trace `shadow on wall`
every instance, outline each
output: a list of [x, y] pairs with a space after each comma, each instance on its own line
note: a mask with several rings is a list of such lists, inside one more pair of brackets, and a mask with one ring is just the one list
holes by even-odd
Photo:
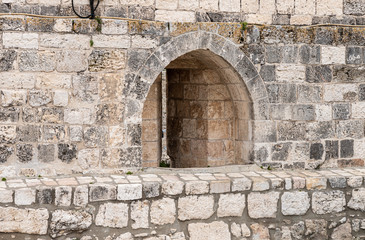
[[[142, 117], [142, 158], [144, 167], [158, 167], [161, 160], [162, 145], [161, 136], [163, 121], [166, 121], [167, 131], [167, 153], [171, 160], [171, 166], [180, 168], [218, 166], [234, 164], [250, 164], [250, 154], [253, 148], [252, 139], [252, 102], [246, 86], [233, 67], [220, 57], [208, 50], [197, 50], [186, 54], [171, 62], [167, 67], [166, 81], [162, 81], [162, 74], [157, 78], [151, 87], [144, 105]], [[162, 98], [166, 93], [167, 109], [167, 118], [162, 118]], [[166, 87], [161, 87], [162, 83], [166, 83]], [[167, 89], [164, 94], [161, 89]]]

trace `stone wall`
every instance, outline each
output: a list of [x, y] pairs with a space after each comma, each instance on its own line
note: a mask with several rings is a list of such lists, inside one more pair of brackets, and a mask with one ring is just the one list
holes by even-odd
[[[149, 119], [143, 112], [146, 100], [152, 85], [164, 69], [173, 66], [174, 60], [188, 53], [195, 53], [194, 58], [219, 72], [225, 79], [237, 118], [233, 134], [236, 144], [234, 148], [236, 159], [242, 159], [241, 164], [254, 161], [265, 167], [288, 168], [306, 168], [364, 166], [364, 125], [365, 111], [364, 56], [365, 30], [358, 27], [334, 27], [250, 26], [243, 30], [241, 24], [227, 23], [163, 23], [104, 19], [102, 23], [92, 20], [35, 18], [31, 17], [1, 17], [1, 88], [0, 129], [0, 176], [29, 176], [95, 172], [114, 172], [142, 166], [159, 166], [160, 146], [159, 138], [150, 141], [142, 138], [148, 129], [156, 131], [152, 136], [159, 136], [158, 128], [143, 127], [142, 123]], [[160, 112], [161, 106], [157, 103], [150, 111]], [[160, 126], [161, 116], [155, 116], [156, 126]]]
[[47, 239], [67, 236], [59, 239], [75, 239], [90, 240], [94, 239], [123, 240], [141, 239], [146, 240], [156, 240], [163, 239], [180, 240], [189, 239], [193, 240], [268, 239], [361, 239], [365, 234], [364, 215], [365, 207], [364, 168], [340, 170], [287, 172], [273, 171], [253, 171], [222, 173], [182, 173], [115, 175], [104, 177], [81, 176], [57, 178], [32, 178], [8, 180], [0, 182], [0, 238], [5, 239]]
[[[360, 25], [364, 24], [365, 5], [363, 0], [255, 0], [123, 0], [119, 1], [111, 0], [102, 0], [96, 12], [97, 15], [105, 16], [162, 21], [195, 22], [244, 22], [266, 24], [281, 24], [306, 25], [322, 23], [338, 23], [355, 25], [356, 24]], [[27, 13], [47, 15], [74, 16], [71, 6], [71, 1], [67, 0], [54, 0], [50, 1], [44, 0], [0, 0], [0, 12], [11, 13]], [[77, 12], [85, 16], [89, 14], [88, 0], [79, 0], [75, 2]]]

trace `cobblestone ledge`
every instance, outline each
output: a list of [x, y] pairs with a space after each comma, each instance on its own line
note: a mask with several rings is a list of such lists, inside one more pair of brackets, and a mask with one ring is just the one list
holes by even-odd
[[43, 239], [56, 238], [66, 235], [71, 239], [122, 239], [221, 239], [279, 239], [302, 239], [306, 238], [329, 239], [349, 239], [362, 236], [365, 229], [364, 215], [365, 205], [364, 167], [354, 169], [334, 169], [322, 171], [255, 171], [212, 173], [149, 173], [103, 176], [71, 176], [59, 178], [49, 178], [43, 177], [19, 179], [4, 179], [0, 184], [0, 236], [24, 239], [25, 233], [33, 239]]

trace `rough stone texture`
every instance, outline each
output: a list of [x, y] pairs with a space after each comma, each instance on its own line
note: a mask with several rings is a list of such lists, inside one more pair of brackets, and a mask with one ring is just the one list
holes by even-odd
[[214, 221], [216, 222], [208, 223], [192, 223], [188, 225], [188, 230], [190, 237], [191, 240], [199, 240], [204, 239], [217, 240], [226, 239], [230, 240], [231, 238], [228, 225], [226, 223], [219, 221]]
[[255, 219], [262, 218], [274, 218], [276, 217], [278, 200], [279, 200], [279, 193], [277, 192], [270, 192], [268, 193], [252, 193], [248, 194], [248, 213], [250, 217]]
[[312, 209], [314, 213], [319, 214], [324, 214], [342, 212], [345, 208], [346, 202], [345, 198], [345, 194], [341, 191], [337, 190], [332, 190], [334, 191], [321, 192], [317, 192], [313, 193], [312, 198]]
[[175, 202], [173, 199], [169, 198], [162, 198], [164, 199], [154, 201], [152, 202], [151, 207], [150, 215], [151, 219], [151, 223], [158, 225], [171, 224], [175, 222], [176, 216], [176, 207]]
[[124, 203], [107, 203], [100, 206], [98, 214], [96, 216], [95, 220], [95, 224], [98, 226], [110, 227], [115, 228], [122, 228], [127, 226], [128, 224], [128, 205]]
[[178, 195], [182, 193], [184, 189], [184, 182], [180, 181], [167, 181], [162, 184], [162, 193], [166, 195]]
[[97, 201], [114, 200], [116, 199], [117, 195], [116, 190], [116, 186], [111, 185], [107, 184], [99, 184], [95, 186], [95, 185], [90, 186], [89, 197], [91, 202]]
[[217, 216], [220, 217], [227, 217], [242, 216], [243, 211], [245, 207], [245, 195], [241, 194], [222, 194], [219, 199], [217, 212]]
[[14, 199], [14, 203], [17, 205], [30, 205], [34, 203], [35, 203], [36, 197], [36, 191], [32, 189], [24, 188], [19, 189], [15, 190]]
[[214, 208], [214, 201], [213, 196], [189, 196], [185, 197], [179, 198], [178, 203], [178, 219], [183, 221], [195, 219], [207, 219], [213, 215], [214, 211], [213, 206]]
[[72, 191], [72, 187], [64, 186], [62, 187], [56, 187], [55, 190], [55, 205], [60, 206], [70, 206], [71, 204]]
[[252, 240], [269, 240], [270, 238], [270, 236], [269, 229], [263, 225], [256, 223], [252, 224], [251, 223], [250, 227], [252, 231]]
[[332, 234], [331, 237], [333, 239], [337, 239], [350, 240], [352, 239], [351, 228], [351, 224], [348, 222], [344, 224], [342, 224], [334, 229]]
[[0, 220], [0, 232], [7, 233], [16, 233], [14, 232], [29, 234], [36, 234], [43, 235], [47, 233], [49, 214], [47, 209], [39, 208], [41, 209], [21, 209], [10, 207], [0, 207], [0, 215], [2, 216]]
[[89, 190], [87, 185], [81, 185], [83, 186], [78, 186], [76, 187], [74, 192], [73, 203], [75, 206], [84, 207], [88, 204], [89, 197], [88, 199], [89, 194]]
[[118, 185], [117, 193], [118, 191], [117, 198], [119, 200], [134, 200], [141, 199], [142, 197], [142, 184], [120, 184], [122, 185]]
[[357, 188], [359, 189], [354, 189], [352, 190], [352, 194], [351, 198], [348, 203], [347, 206], [352, 209], [357, 210], [365, 211], [365, 189], [363, 188]]
[[131, 220], [133, 221], [132, 226], [133, 229], [148, 228], [149, 228], [149, 222], [148, 218], [149, 214], [149, 201], [145, 201], [147, 200], [143, 201], [131, 202]]
[[198, 194], [204, 194], [209, 192], [209, 183], [205, 181], [190, 181], [186, 183], [185, 188], [185, 192], [187, 195]]
[[285, 215], [305, 215], [308, 210], [310, 207], [310, 199], [308, 193], [304, 192], [286, 192], [282, 195], [281, 200], [281, 210], [284, 216]]
[[327, 221], [323, 219], [318, 219], [314, 220], [305, 220], [305, 224], [306, 228], [305, 235], [307, 238], [318, 239], [326, 239], [328, 238], [327, 227]]
[[75, 232], [82, 232], [88, 229], [92, 223], [92, 215], [86, 211], [80, 210], [72, 210], [68, 211], [62, 210], [55, 210], [52, 215], [50, 226], [50, 234], [53, 238]]

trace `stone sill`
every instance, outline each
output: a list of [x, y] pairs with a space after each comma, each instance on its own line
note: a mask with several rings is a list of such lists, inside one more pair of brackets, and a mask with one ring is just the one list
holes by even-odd
[[[115, 200], [125, 201], [177, 195], [208, 194], [235, 192], [240, 192], [301, 189], [305, 190], [320, 190], [330, 188], [358, 188], [364, 186], [365, 168], [330, 169], [317, 171], [311, 170], [291, 171], [265, 170], [261, 169], [252, 171], [248, 167], [245, 171], [226, 171], [222, 168], [212, 168], [206, 173], [207, 169], [193, 170], [194, 173], [189, 173], [190, 169], [165, 170], [166, 174], [160, 169], [155, 169], [158, 173], [152, 173], [153, 169], [148, 169], [146, 173], [103, 176], [77, 175], [61, 177], [49, 177], [9, 179], [0, 182], [0, 203], [13, 204], [20, 206], [32, 205], [38, 203], [53, 204], [57, 206], [71, 206], [71, 196], [74, 196], [74, 206], [84, 206], [91, 202]], [[55, 191], [54, 198], [44, 202], [42, 191]], [[75, 200], [81, 194], [84, 200], [76, 204]], [[235, 166], [236, 170], [241, 168]]]

